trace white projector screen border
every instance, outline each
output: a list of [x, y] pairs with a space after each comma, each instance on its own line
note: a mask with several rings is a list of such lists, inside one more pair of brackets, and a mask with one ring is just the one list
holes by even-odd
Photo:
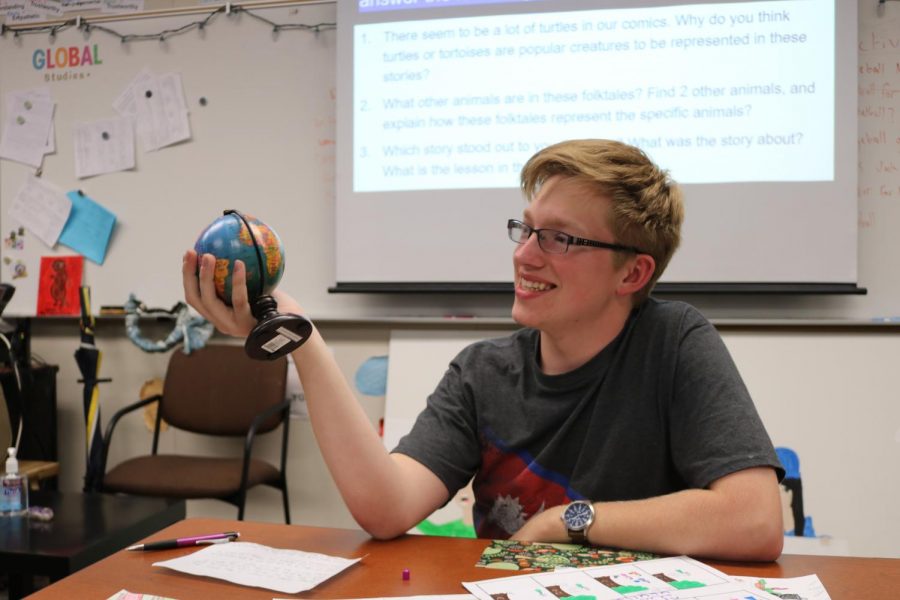
[[[502, 107], [456, 106], [447, 116], [457, 124], [446, 133], [404, 122], [438, 116], [434, 105], [463, 95], [446, 92], [448, 83], [461, 86], [456, 62], [470, 61], [462, 72], [486, 86], [483, 96], [489, 104], [496, 88], [527, 98], [531, 90], [563, 93], [569, 89], [535, 88], [553, 81], [546, 59], [532, 64], [529, 77], [499, 77], [490, 65], [480, 72], [466, 53], [525, 52], [542, 44], [503, 32], [506, 24], [524, 26], [523, 18], [545, 26], [548, 53], [562, 43], [562, 54], [570, 54], [574, 43], [589, 43], [583, 34], [564, 31], [572, 23], [593, 22], [646, 23], [618, 38], [598, 34], [591, 39], [620, 43], [692, 44], [747, 35], [807, 36], [806, 41], [780, 43], [775, 54], [762, 39], [748, 59], [716, 73], [738, 72], [759, 56], [779, 86], [804, 85], [817, 100], [805, 111], [797, 108], [795, 95], [785, 89], [774, 104], [763, 98], [727, 98], [706, 105], [733, 112], [715, 121], [721, 134], [703, 134], [723, 141], [735, 126], [764, 127], [749, 116], [756, 112], [777, 115], [781, 139], [797, 147], [773, 146], [749, 156], [719, 148], [683, 163], [659, 146], [643, 149], [684, 184], [687, 208], [682, 245], [661, 281], [668, 284], [712, 284], [737, 287], [749, 284], [795, 284], [813, 289], [857, 289], [856, 129], [856, 6], [830, 0], [755, 2], [697, 2], [687, 5], [659, 2], [547, 1], [492, 3], [417, 2], [427, 8], [357, 12], [364, 1], [338, 3], [336, 270], [337, 288], [458, 284], [511, 282], [511, 245], [503, 231], [506, 219], [520, 215], [525, 204], [518, 189], [515, 167], [540, 146], [570, 137], [611, 137], [627, 141], [648, 140], [659, 121], [679, 120], [667, 111], [703, 109], [696, 101], [675, 104], [660, 98], [642, 105], [636, 98], [607, 101], [610, 110], [659, 116], [622, 136], [621, 123], [564, 123], [561, 118], [604, 118], [596, 103], [560, 112], [558, 102], [523, 103], [517, 113], [501, 98]], [[460, 149], [465, 142], [477, 148], [484, 138], [463, 142], [454, 136], [482, 129], [481, 135], [495, 135], [503, 114], [557, 116], [555, 127], [520, 127], [501, 142], [523, 147], [503, 175], [479, 173], [478, 165], [500, 165], [492, 157], [448, 163], [466, 176], [445, 190], [446, 177], [417, 177], [419, 170], [445, 165], [423, 155], [427, 144]], [[694, 81], [687, 91], [727, 89], [737, 84], [733, 79], [703, 82], [700, 74], [689, 74], [690, 58], [711, 50], [679, 48], [667, 64], [678, 67], [674, 77]], [[640, 90], [640, 97], [667, 93], [673, 74], [653, 69], [653, 79], [640, 84], [604, 84], [605, 94], [615, 96], [627, 89]], [[696, 142], [697, 119], [689, 118], [667, 134]], [[353, 82], [369, 80], [375, 68], [389, 87], [362, 91]], [[597, 88], [594, 75], [579, 62], [580, 92]], [[815, 164], [779, 171], [776, 180], [770, 180], [773, 164], [802, 164], [807, 154]], [[676, 16], [708, 20], [706, 27], [674, 27]], [[757, 17], [752, 33], [744, 22], [727, 28], [728, 20], [743, 14]], [[375, 0], [368, 5], [415, 6], [416, 0]], [[376, 168], [396, 174], [381, 181], [364, 173], [374, 164]], [[811, 60], [801, 83], [790, 65]], [[461, 123], [488, 115], [494, 129]], [[440, 32], [468, 32], [468, 39], [440, 39]], [[759, 24], [762, 14], [788, 17], [775, 24]], [[602, 61], [639, 52], [605, 50]], [[709, 27], [710, 14], [726, 18], [726, 26]], [[763, 161], [758, 168], [743, 163], [753, 156]], [[412, 131], [430, 141], [402, 137]], [[416, 76], [443, 82], [423, 84]], [[361, 39], [368, 39], [372, 47], [359, 48]], [[360, 60], [361, 52], [381, 58]], [[379, 31], [379, 40], [361, 37]], [[410, 111], [397, 108], [411, 99]], [[455, 49], [448, 59], [433, 58]], [[651, 27], [665, 18], [667, 27]], [[646, 63], [628, 63], [633, 70]], [[354, 65], [368, 70], [354, 74]], [[374, 122], [365, 111], [377, 112]], [[470, 37], [480, 31], [482, 42]]]

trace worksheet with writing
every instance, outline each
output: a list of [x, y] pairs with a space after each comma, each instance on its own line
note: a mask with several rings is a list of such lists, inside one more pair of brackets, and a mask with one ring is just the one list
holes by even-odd
[[154, 563], [153, 567], [159, 566], [190, 574], [217, 578], [241, 585], [269, 589], [284, 593], [295, 594], [312, 588], [354, 564], [361, 559], [350, 559], [288, 549], [279, 549], [248, 542], [233, 542], [212, 545], [204, 549], [182, 557]]
[[628, 598], [644, 600], [727, 600], [777, 600], [778, 596], [756, 589], [750, 584], [736, 581], [726, 574], [686, 556], [641, 561], [633, 563], [573, 569], [568, 569], [467, 583], [462, 584], [480, 600], [545, 600], [549, 598], [575, 596], [600, 600]]

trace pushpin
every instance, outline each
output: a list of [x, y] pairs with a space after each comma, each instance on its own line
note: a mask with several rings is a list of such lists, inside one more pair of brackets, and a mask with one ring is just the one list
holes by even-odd
[[410, 577], [410, 572], [408, 568], [404, 568], [402, 572], [402, 580], [405, 581], [409, 581]]

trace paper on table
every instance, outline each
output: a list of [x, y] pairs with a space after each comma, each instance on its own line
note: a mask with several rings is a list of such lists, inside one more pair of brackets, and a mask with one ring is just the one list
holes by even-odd
[[542, 600], [562, 596], [591, 596], [598, 600], [610, 600], [639, 597], [643, 600], [731, 600], [736, 597], [746, 600], [778, 600], [777, 596], [755, 589], [751, 585], [736, 581], [728, 575], [700, 562], [685, 556], [638, 561], [634, 563], [571, 569], [463, 583], [464, 587], [481, 600], [493, 600], [500, 594], [518, 600]]
[[[366, 598], [361, 600], [477, 600], [476, 597], [470, 594], [442, 594], [440, 595], [425, 595], [411, 596], [389, 597]], [[273, 600], [289, 600], [285, 599], [273, 598]]]
[[9, 210], [9, 215], [23, 225], [51, 248], [55, 245], [71, 211], [71, 202], [62, 190], [51, 184], [35, 177], [30, 176], [18, 191]]
[[234, 542], [225, 544], [217, 544], [185, 556], [152, 564], [190, 574], [212, 577], [251, 587], [259, 587], [289, 594], [294, 594], [311, 589], [357, 562], [359, 558], [349, 559], [295, 550], [273, 548], [249, 542]]
[[111, 596], [106, 600], [175, 600], [171, 598], [155, 595], [130, 592], [124, 589]]
[[73, 134], [75, 151], [75, 174], [79, 178], [135, 168], [134, 131], [132, 119], [128, 117], [118, 117], [88, 122], [76, 123]]

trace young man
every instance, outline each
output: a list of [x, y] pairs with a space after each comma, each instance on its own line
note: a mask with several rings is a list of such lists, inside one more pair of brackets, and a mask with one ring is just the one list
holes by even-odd
[[[714, 327], [687, 304], [648, 299], [649, 292], [678, 246], [683, 209], [679, 188], [637, 148], [607, 140], [565, 141], [540, 151], [523, 167], [522, 186], [529, 203], [521, 220], [508, 221], [509, 236], [517, 245], [513, 256], [515, 295], [512, 316], [524, 328], [507, 338], [476, 343], [457, 355], [411, 431], [391, 454], [386, 452], [317, 331], [294, 354], [318, 444], [344, 499], [357, 522], [374, 537], [389, 538], [402, 534], [447, 501], [474, 476], [476, 526], [479, 536], [550, 542], [586, 541], [596, 545], [737, 560], [773, 560], [781, 553], [783, 539], [778, 481], [782, 467], [738, 373]], [[201, 257], [199, 279], [195, 276], [198, 257], [190, 250], [185, 256], [183, 271], [186, 300], [225, 334], [245, 336], [256, 322], [247, 303], [243, 265], [235, 267], [232, 309], [214, 296], [212, 256]], [[301, 313], [298, 303], [278, 291], [279, 311]]]

